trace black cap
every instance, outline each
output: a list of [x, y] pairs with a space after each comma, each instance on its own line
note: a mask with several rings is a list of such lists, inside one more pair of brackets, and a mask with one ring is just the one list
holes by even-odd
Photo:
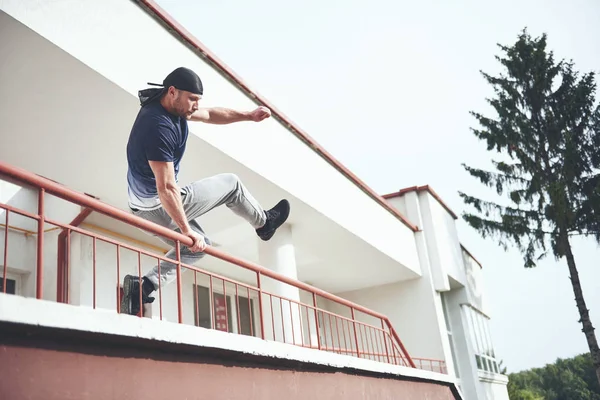
[[170, 86], [172, 86], [179, 90], [187, 91], [195, 94], [202, 95], [203, 93], [203, 87], [202, 82], [198, 75], [190, 69], [183, 67], [179, 67], [173, 71], [164, 79], [162, 84], [148, 83], [149, 85], [162, 87], [162, 89], [147, 89], [139, 91], [138, 94], [142, 106], [146, 105], [162, 96]]
[[151, 85], [162, 86], [166, 89], [173, 85], [176, 89], [187, 91], [195, 94], [202, 95], [203, 93], [203, 87], [202, 82], [198, 75], [190, 69], [183, 67], [179, 67], [170, 73], [164, 80], [162, 85], [148, 83]]

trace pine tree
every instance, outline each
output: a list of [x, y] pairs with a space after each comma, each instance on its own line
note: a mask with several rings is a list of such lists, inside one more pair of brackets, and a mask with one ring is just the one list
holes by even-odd
[[498, 159], [491, 161], [495, 170], [488, 171], [463, 165], [467, 172], [485, 185], [494, 189], [505, 202], [500, 204], [459, 193], [465, 203], [474, 209], [474, 213], [463, 213], [463, 219], [484, 237], [495, 237], [505, 250], [511, 242], [524, 254], [524, 267], [530, 268], [551, 252], [558, 259], [566, 259], [580, 320], [590, 351], [597, 378], [600, 383], [600, 352], [584, 297], [571, 245], [572, 235], [587, 235], [600, 242], [600, 118], [600, 106], [595, 105], [596, 78], [593, 73], [581, 74], [575, 70], [573, 61], [555, 61], [553, 52], [547, 50], [547, 34], [534, 39], [524, 29], [511, 47], [499, 45], [502, 55], [495, 58], [501, 63], [503, 72], [498, 77], [480, 72], [494, 90], [494, 96], [487, 100], [497, 114], [493, 119], [471, 111], [481, 128], [472, 130], [477, 138], [487, 143], [487, 151], [495, 153]]

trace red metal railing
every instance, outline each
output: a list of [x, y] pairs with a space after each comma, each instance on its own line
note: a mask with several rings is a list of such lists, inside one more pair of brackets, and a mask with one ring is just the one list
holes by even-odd
[[412, 357], [413, 361], [418, 369], [420, 369], [440, 373], [447, 374], [446, 363], [442, 360], [431, 359], [425, 358], [416, 358]]
[[[223, 261], [243, 268], [254, 277], [252, 282], [244, 282], [181, 262], [179, 253], [180, 245], [192, 245], [188, 237], [108, 205], [87, 195], [76, 192], [50, 180], [0, 162], [0, 175], [24, 185], [35, 188], [38, 192], [37, 214], [0, 202], [0, 208], [5, 209], [4, 250], [4, 291], [6, 287], [10, 215], [15, 214], [37, 221], [37, 243], [35, 292], [38, 299], [43, 298], [44, 260], [44, 228], [48, 225], [62, 230], [59, 237], [64, 242], [65, 250], [62, 259], [65, 269], [57, 264], [57, 300], [68, 302], [69, 271], [74, 271], [70, 255], [72, 237], [77, 234], [83, 240], [91, 241], [92, 307], [97, 308], [98, 292], [97, 287], [102, 280], [98, 278], [97, 256], [106, 258], [109, 251], [105, 246], [113, 246], [117, 288], [124, 277], [122, 261], [125, 252], [133, 252], [137, 263], [136, 274], [142, 277], [142, 264], [158, 266], [160, 272], [161, 260], [176, 264], [176, 318], [179, 323], [192, 319], [195, 325], [253, 336], [387, 363], [431, 370], [445, 373], [444, 361], [411, 358], [387, 317], [322, 290], [276, 273], [259, 265], [229, 255], [212, 247], [206, 248], [205, 253]], [[111, 218], [172, 240], [176, 243], [177, 256], [175, 260], [79, 227], [50, 218], [45, 214], [45, 199], [48, 194], [105, 215]], [[193, 272], [193, 313], [184, 313], [184, 299], [182, 277], [182, 268]], [[161, 321], [164, 316], [164, 298], [169, 290], [159, 282], [157, 308]], [[116, 309], [120, 312], [119, 290], [117, 290]], [[76, 225], [82, 222], [82, 218], [75, 218]], [[303, 297], [311, 299], [304, 302], [299, 299]], [[204, 315], [208, 309], [209, 321]], [[141, 294], [139, 301], [142, 307]]]

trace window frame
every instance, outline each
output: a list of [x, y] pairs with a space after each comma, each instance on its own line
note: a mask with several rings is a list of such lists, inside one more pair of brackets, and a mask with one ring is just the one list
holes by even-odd
[[490, 318], [479, 310], [468, 304], [462, 304], [465, 308], [467, 322], [467, 326], [469, 333], [475, 358], [475, 363], [478, 371], [495, 374], [500, 374], [500, 369], [495, 354], [491, 334], [491, 329], [489, 324]]
[[[7, 281], [11, 280], [15, 282], [15, 291], [14, 295], [22, 296], [22, 275], [9, 271], [8, 270], [6, 275]], [[4, 277], [4, 275], [3, 266], [0, 266], [0, 281], [2, 281]], [[3, 288], [0, 292], [0, 293], [4, 293], [4, 292]]]
[[[252, 292], [249, 298], [246, 293], [242, 294], [238, 293], [237, 296], [241, 303], [243, 298], [245, 304], [239, 308], [248, 312], [248, 327], [238, 326], [238, 301], [236, 301], [236, 294], [228, 292], [224, 295], [222, 289], [213, 286], [213, 296], [210, 295], [210, 286], [205, 286], [201, 284], [192, 283], [193, 301], [194, 325], [201, 326], [198, 318], [200, 314], [200, 310], [196, 310], [197, 306], [204, 307], [197, 301], [200, 291], [206, 292], [208, 299], [208, 303], [205, 303], [209, 316], [209, 327], [204, 328], [243, 335], [258, 337], [260, 336], [260, 324], [258, 321], [259, 316], [257, 314], [259, 305], [258, 296], [254, 296]], [[227, 310], [227, 330], [218, 328], [219, 321], [216, 320], [215, 301], [216, 295], [224, 298]], [[240, 324], [245, 324], [241, 315], [239, 319]], [[248, 302], [250, 308], [248, 311]]]

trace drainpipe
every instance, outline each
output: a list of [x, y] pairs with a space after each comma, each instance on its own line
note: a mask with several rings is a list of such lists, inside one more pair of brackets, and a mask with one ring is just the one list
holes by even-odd
[[[67, 255], [66, 242], [68, 230], [64, 228], [58, 236], [57, 263], [57, 302], [62, 303], [69, 303], [69, 283], [68, 278], [69, 274], [66, 256]], [[74, 218], [70, 225], [77, 228], [93, 211], [91, 208], [85, 208]], [[92, 197], [97, 198], [93, 196], [89, 196]]]

